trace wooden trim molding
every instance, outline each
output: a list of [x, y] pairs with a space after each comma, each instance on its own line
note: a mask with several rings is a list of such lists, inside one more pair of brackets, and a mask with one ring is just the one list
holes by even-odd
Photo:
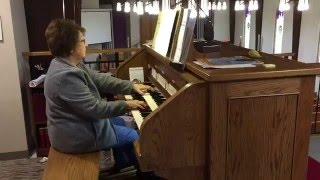
[[0, 153], [0, 161], [7, 160], [19, 159], [23, 158], [27, 158], [29, 156], [29, 152], [27, 151], [18, 151], [14, 152], [10, 152], [4, 153]]
[[[110, 54], [117, 53], [132, 52], [136, 52], [142, 49], [140, 48], [119, 48], [115, 49], [109, 49], [105, 50], [93, 49], [89, 49], [87, 50], [87, 54], [97, 53], [101, 53]], [[36, 56], [49, 56], [51, 55], [50, 51], [36, 51], [34, 52], [23, 52], [23, 57]]]
[[230, 43], [234, 44], [234, 40], [235, 26], [235, 12], [234, 8], [235, 4], [235, 0], [229, 0], [229, 11], [230, 15], [229, 13], [230, 33]]
[[292, 44], [292, 53], [294, 53], [293, 59], [298, 59], [299, 48], [300, 38], [301, 24], [302, 12], [297, 10], [298, 2], [295, 2], [294, 5], [293, 10], [294, 8], [293, 21], [293, 27]]

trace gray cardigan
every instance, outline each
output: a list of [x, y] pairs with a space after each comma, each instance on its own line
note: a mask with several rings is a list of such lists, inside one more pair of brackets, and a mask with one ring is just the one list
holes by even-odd
[[127, 107], [125, 101], [116, 101], [108, 102], [100, 97], [100, 93], [123, 94], [130, 94], [133, 88], [132, 82], [118, 79], [108, 74], [99, 73], [89, 69], [82, 62], [76, 67], [71, 65], [66, 59], [60, 58], [54, 58], [51, 63], [45, 79], [44, 87], [44, 91], [46, 99], [46, 108], [48, 131], [49, 136], [52, 147], [62, 152], [69, 153], [82, 153], [96, 151], [109, 148], [117, 142], [116, 136], [108, 118], [119, 116], [125, 114]]

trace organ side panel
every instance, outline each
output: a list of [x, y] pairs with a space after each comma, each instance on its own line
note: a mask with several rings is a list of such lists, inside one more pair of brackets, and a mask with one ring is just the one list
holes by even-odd
[[[184, 174], [197, 175], [198, 179], [200, 174], [205, 179], [208, 155], [207, 148], [208, 126], [207, 124], [209, 103], [208, 102], [208, 92], [207, 85], [203, 83], [199, 83], [185, 86], [167, 101], [148, 118], [144, 122], [141, 129], [141, 136], [138, 142], [140, 151], [138, 154], [142, 170], [153, 170], [160, 173], [170, 179], [175, 179]], [[172, 173], [175, 171], [183, 173]], [[189, 177], [191, 179], [197, 177]]]

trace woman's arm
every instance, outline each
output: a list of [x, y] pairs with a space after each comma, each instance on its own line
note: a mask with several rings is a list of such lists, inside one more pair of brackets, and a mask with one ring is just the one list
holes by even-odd
[[100, 91], [104, 93], [110, 93], [115, 95], [120, 94], [131, 94], [131, 93], [133, 90], [133, 83], [127, 80], [122, 80], [114, 77], [109, 73], [100, 73], [98, 72], [85, 67], [91, 77], [97, 86], [99, 90]]
[[[62, 77], [61, 81], [60, 81], [58, 97], [68, 106], [76, 113], [80, 115], [89, 117], [99, 119], [118, 116], [124, 114], [128, 108], [126, 101], [118, 101], [108, 102], [102, 99], [98, 98], [92, 94], [87, 85], [86, 79], [84, 73], [80, 70], [75, 70], [66, 73]], [[113, 81], [111, 78], [104, 81]]]

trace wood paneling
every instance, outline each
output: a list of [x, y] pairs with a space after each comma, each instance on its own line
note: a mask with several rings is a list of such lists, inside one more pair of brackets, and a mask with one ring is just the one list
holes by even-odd
[[237, 83], [230, 83], [227, 90], [228, 94], [229, 97], [234, 98], [241, 98], [259, 96], [274, 96], [286, 94], [299, 94], [300, 86], [300, 82], [301, 83], [300, 79], [294, 79], [286, 78], [284, 79], [275, 79], [259, 81], [249, 82], [246, 81]]
[[148, 40], [152, 40], [153, 38], [156, 27], [157, 21], [158, 16], [151, 15], [145, 14], [141, 16], [140, 17], [140, 41], [141, 43], [145, 43]]
[[293, 161], [292, 174], [292, 180], [300, 180], [306, 178], [308, 158], [306, 155], [308, 154], [309, 140], [310, 135], [311, 131], [310, 121], [312, 118], [312, 109], [314, 93], [314, 89], [315, 77], [306, 77], [301, 79], [301, 85], [300, 89], [301, 93], [299, 94], [298, 105], [296, 112], [297, 114], [295, 134], [294, 149]]
[[63, 18], [63, 0], [54, 0], [56, 1], [51, 0], [47, 1], [39, 0], [25, 0], [24, 2], [27, 26], [29, 43], [29, 47], [30, 51], [48, 50], [47, 44], [45, 38], [45, 30], [51, 20], [58, 18]]
[[210, 175], [211, 179], [304, 179], [306, 174], [307, 160], [307, 153], [310, 131], [310, 125], [313, 97], [313, 90], [314, 78], [310, 77], [305, 77], [301, 78], [293, 78], [262, 80], [222, 83], [213, 83], [210, 86], [210, 100], [211, 118], [209, 131], [210, 137], [209, 141], [210, 147]]
[[45, 0], [47, 1], [39, 0], [25, 0], [24, 2], [26, 18], [28, 34], [29, 46], [30, 51], [39, 51], [48, 50], [47, 44], [45, 38], [45, 30], [49, 23], [54, 19], [62, 19], [64, 18], [74, 20], [80, 24], [81, 22], [81, 0]]
[[77, 24], [81, 24], [81, 4], [82, 0], [64, 0], [65, 8], [65, 17], [66, 19], [70, 19], [75, 20], [75, 21]]
[[[206, 167], [207, 146], [206, 142], [208, 137], [207, 130], [208, 92], [205, 84], [195, 84], [182, 89], [158, 108], [158, 109], [151, 114], [150, 118], [146, 118], [143, 123], [141, 129], [141, 135], [139, 140], [141, 157], [140, 156], [141, 168], [143, 170], [154, 170], [177, 169], [186, 167], [195, 168], [201, 166]], [[206, 172], [206, 169], [202, 168], [203, 174]], [[197, 93], [197, 97], [193, 95]], [[168, 178], [172, 180], [176, 178]]]
[[226, 88], [227, 90], [226, 84], [220, 83], [210, 84], [210, 88], [209, 92], [211, 92], [210, 99], [210, 104], [209, 109], [210, 107], [209, 136], [209, 148], [210, 152], [209, 171], [211, 180], [221, 180], [225, 179], [226, 173], [226, 167], [227, 137], [227, 120], [226, 120], [228, 116], [227, 111], [227, 101]]
[[113, 36], [114, 48], [128, 48], [130, 45], [129, 39], [130, 39], [130, 13], [118, 12], [114, 10], [112, 11], [113, 25]]
[[226, 165], [227, 175], [226, 179], [254, 179], [265, 180], [276, 179], [287, 180], [291, 179], [291, 173], [294, 137], [294, 133], [296, 116], [295, 112], [297, 107], [297, 95], [290, 95], [286, 96], [281, 96], [263, 97], [239, 99], [233, 99], [228, 102], [229, 106], [227, 136], [227, 160]]

